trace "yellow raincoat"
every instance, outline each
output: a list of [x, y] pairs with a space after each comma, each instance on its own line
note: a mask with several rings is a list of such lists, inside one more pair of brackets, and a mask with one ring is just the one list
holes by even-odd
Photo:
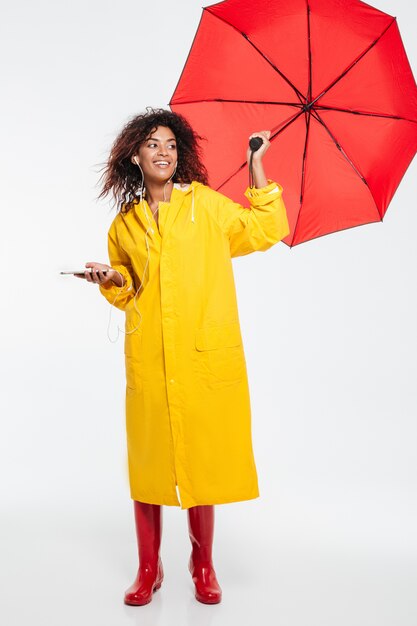
[[[260, 496], [251, 438], [251, 411], [245, 357], [242, 342], [231, 258], [268, 249], [289, 234], [289, 226], [281, 186], [270, 180], [263, 189], [249, 188], [244, 192], [250, 203], [249, 210], [202, 184], [195, 181], [185, 187], [175, 183], [169, 203], [160, 202], [158, 226], [146, 201], [136, 203], [126, 214], [118, 213], [111, 224], [108, 235], [109, 264], [125, 277], [124, 287], [99, 285], [100, 290], [107, 300], [126, 312], [125, 330], [139, 329], [125, 336], [126, 396], [126, 429], [130, 490], [132, 499], [148, 503], [180, 506], [184, 509], [198, 505], [218, 504], [251, 499]], [[134, 299], [141, 280], [143, 285]]]

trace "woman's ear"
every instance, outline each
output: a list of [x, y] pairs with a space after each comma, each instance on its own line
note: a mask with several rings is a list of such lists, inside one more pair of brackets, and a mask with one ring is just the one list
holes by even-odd
[[137, 156], [136, 155], [132, 155], [131, 160], [131, 162], [137, 165], [139, 165], [139, 160]]

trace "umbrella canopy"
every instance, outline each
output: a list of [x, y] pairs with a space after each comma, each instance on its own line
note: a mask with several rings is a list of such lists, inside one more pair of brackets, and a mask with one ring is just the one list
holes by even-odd
[[395, 18], [357, 0], [228, 0], [205, 8], [186, 63], [170, 103], [171, 109], [185, 116], [196, 131], [207, 139], [203, 144], [204, 161], [208, 169], [211, 186], [238, 202], [242, 202], [248, 176], [245, 156], [249, 134], [259, 130], [272, 129], [271, 146], [265, 156], [265, 169], [268, 176], [283, 185], [291, 232], [283, 241], [290, 246], [333, 232], [372, 222], [381, 221], [400, 182], [417, 149], [417, 89]]

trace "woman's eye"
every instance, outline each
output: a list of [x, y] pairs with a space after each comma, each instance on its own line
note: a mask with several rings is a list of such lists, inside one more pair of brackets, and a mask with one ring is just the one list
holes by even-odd
[[[147, 147], [152, 148], [158, 147], [156, 143], [149, 143], [148, 145], [147, 143]], [[174, 149], [176, 149], [176, 144], [171, 144], [170, 143], [169, 148]]]

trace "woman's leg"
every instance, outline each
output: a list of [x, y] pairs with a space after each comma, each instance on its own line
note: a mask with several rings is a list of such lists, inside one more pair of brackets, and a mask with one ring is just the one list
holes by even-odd
[[160, 588], [163, 578], [163, 572], [162, 563], [159, 554], [162, 530], [162, 509], [161, 505], [157, 505], [144, 503], [134, 500], [134, 510], [136, 531], [139, 560], [139, 567], [135, 581], [132, 585], [126, 592], [124, 602], [131, 605], [141, 605], [149, 603], [152, 599], [153, 591]]
[[187, 509], [189, 534], [192, 545], [192, 551], [189, 562], [189, 569], [192, 576], [196, 591], [195, 595], [197, 600], [204, 603], [211, 604], [220, 603], [222, 592], [217, 580], [212, 560], [212, 549], [214, 530], [214, 505], [201, 505]]

